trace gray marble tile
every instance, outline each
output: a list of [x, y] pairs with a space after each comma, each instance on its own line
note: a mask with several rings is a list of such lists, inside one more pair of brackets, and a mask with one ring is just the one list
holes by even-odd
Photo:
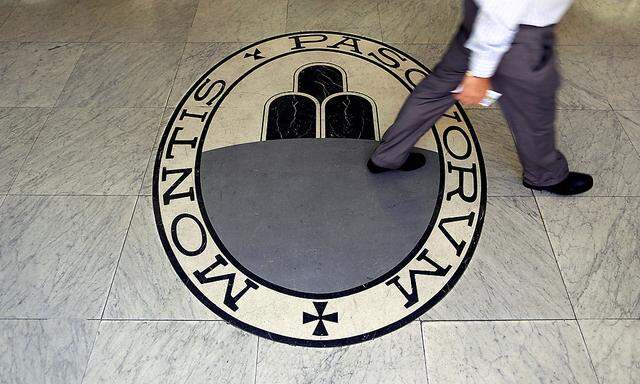
[[173, 106], [177, 105], [183, 96], [202, 75], [217, 63], [241, 48], [244, 44], [236, 43], [187, 43], [176, 76], [169, 99], [168, 105]]
[[0, 320], [0, 381], [7, 384], [30, 383], [65, 384], [80, 384], [98, 328], [98, 321], [73, 320]]
[[283, 0], [266, 1], [256, 0], [237, 1], [233, 0], [202, 0], [199, 4], [193, 24], [189, 34], [189, 41], [194, 42], [252, 42], [275, 35], [282, 34], [285, 28], [287, 1]]
[[[558, 145], [568, 159], [570, 169], [592, 174], [594, 178], [594, 188], [584, 194], [594, 196], [640, 196], [640, 156], [636, 151], [613, 111], [571, 111], [565, 110], [558, 112], [556, 125], [558, 138]], [[535, 191], [535, 195], [550, 195], [546, 193]]]
[[132, 213], [135, 197], [55, 197], [33, 196], [8, 196], [0, 208], [0, 305], [0, 317], [33, 317], [42, 318], [53, 317], [98, 318], [101, 314]]
[[11, 186], [43, 125], [49, 112], [49, 108], [0, 108], [0, 135], [3, 139], [0, 143], [0, 193], [7, 193]]
[[636, 44], [640, 44], [640, 24], [638, 20], [640, 16], [640, 8], [637, 2], [632, 1], [602, 0], [576, 0], [559, 25], [558, 36], [560, 44]]
[[91, 35], [95, 28], [98, 17], [103, 9], [97, 1], [59, 0], [47, 0], [43, 1], [21, 1], [0, 29], [0, 40], [4, 41], [53, 42], [86, 42]]
[[182, 282], [172, 267], [161, 243], [156, 227], [151, 197], [140, 197], [137, 203], [136, 208], [127, 237], [103, 318], [117, 319], [219, 319], [211, 311], [198, 301]]
[[535, 202], [533, 198], [501, 197], [489, 198], [482, 233], [475, 253], [467, 269], [459, 281], [445, 298], [422, 317], [422, 319], [455, 320], [516, 319], [566, 319], [573, 318], [573, 312]]
[[429, 70], [433, 70], [446, 51], [448, 45], [442, 44], [424, 44], [402, 43], [394, 43], [392, 46], [410, 55], [419, 62], [426, 66]]
[[577, 325], [575, 321], [464, 322], [447, 322], [423, 323], [424, 338], [430, 384], [467, 383], [481, 384], [545, 383], [598, 384]]
[[139, 192], [139, 195], [149, 196], [152, 195], [153, 179], [153, 174], [155, 166], [156, 157], [158, 153], [158, 146], [163, 134], [170, 119], [174, 111], [174, 108], [166, 108], [162, 118], [157, 132], [152, 150], [148, 160], [146, 168], [142, 185]]
[[616, 115], [623, 128], [628, 136], [632, 142], [638, 153], [640, 153], [640, 111], [617, 111]]
[[640, 382], [640, 348], [638, 348], [638, 340], [640, 340], [640, 320], [580, 320], [580, 325], [598, 377], [600, 384], [630, 384]]
[[426, 377], [424, 357], [419, 322], [413, 322], [392, 333], [360, 344], [337, 348], [306, 348], [277, 343], [264, 339], [260, 339], [258, 351], [256, 384], [274, 384], [303, 383], [308, 384], [331, 383], [360, 383], [364, 384], [377, 383], [426, 383]]
[[510, 130], [499, 109], [472, 109], [466, 111], [479, 139], [482, 153], [484, 158], [487, 176], [488, 196], [532, 196], [531, 190], [522, 186], [522, 169]]
[[209, 384], [218, 383], [223, 384], [254, 383], [257, 337], [239, 330], [223, 322], [193, 322], [189, 321], [173, 322], [140, 322], [102, 321], [83, 383], [87, 384], [100, 383], [172, 383]]
[[127, 1], [121, 2], [113, 6], [107, 7], [101, 17], [98, 26], [91, 37], [90, 41], [111, 42], [185, 42], [196, 11], [198, 0], [140, 0], [135, 2]]
[[54, 105], [83, 50], [83, 44], [55, 43], [0, 43], [0, 107], [12, 107], [16, 106], [29, 107], [50, 107]]
[[162, 108], [56, 108], [52, 112], [11, 189], [12, 193], [21, 194], [121, 194], [133, 195], [137, 194], [141, 186], [146, 165], [152, 150], [154, 139], [162, 113]]
[[637, 70], [640, 66], [640, 45], [634, 46], [614, 46], [606, 48], [607, 54], [606, 59], [603, 66], [607, 69], [604, 76], [607, 87], [607, 95], [609, 102], [614, 110], [640, 110], [640, 71]]
[[355, 0], [347, 2], [338, 0], [327, 0], [323, 1], [309, 0], [289, 0], [288, 7], [286, 25], [287, 32], [293, 32], [309, 30], [329, 30], [356, 34], [377, 39], [382, 38], [377, 2], [368, 0]]
[[577, 197], [573, 198], [543, 197], [538, 200], [547, 229], [571, 299], [578, 318], [597, 318], [640, 317], [640, 240], [637, 235], [640, 231], [640, 219], [637, 214], [640, 210], [640, 198]]
[[560, 46], [556, 48], [558, 56], [558, 66], [562, 79], [561, 87], [557, 96], [557, 108], [564, 109], [587, 109], [610, 110], [607, 96], [605, 72], [610, 70], [602, 64], [606, 54], [601, 47], [589, 46]]
[[11, 14], [15, 8], [15, 5], [16, 1], [14, 0], [2, 0], [4, 1], [0, 1], [0, 25], [2, 25], [8, 18]]
[[82, 107], [98, 105], [117, 107], [164, 107], [171, 87], [184, 45], [176, 43], [94, 43], [88, 44], [63, 90], [57, 105], [64, 107]]
[[379, 9], [382, 28], [383, 40], [387, 42], [422, 43], [448, 43], [457, 30], [461, 17], [461, 2], [457, 1], [441, 0], [380, 0]]
[[6, 197], [6, 195], [0, 195], [0, 207], [1, 207]]

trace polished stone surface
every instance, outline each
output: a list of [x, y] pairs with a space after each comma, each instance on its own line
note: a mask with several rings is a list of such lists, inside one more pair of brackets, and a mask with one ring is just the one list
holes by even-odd
[[11, 189], [11, 193], [76, 195], [81, 194], [108, 195], [136, 195], [141, 186], [146, 165], [152, 150], [152, 141], [146, 139], [156, 134], [162, 109], [158, 108], [63, 108], [53, 110], [28, 156]]
[[628, 384], [640, 382], [640, 349], [636, 346], [640, 338], [640, 320], [581, 320], [580, 325], [585, 338], [586, 344], [593, 362], [600, 384]]
[[94, 347], [88, 364], [83, 383], [87, 384], [104, 383], [137, 383], [141, 384], [164, 382], [169, 383], [218, 384], [249, 384], [254, 382], [257, 341], [256, 337], [219, 321], [209, 321], [205, 322], [189, 321], [140, 322], [135, 321], [102, 321]]
[[529, 319], [565, 319], [573, 317], [572, 309], [542, 223], [535, 200], [531, 197], [490, 197], [488, 201], [483, 233], [470, 264], [458, 283], [444, 299], [424, 315], [421, 319], [454, 320]]
[[0, 135], [3, 139], [0, 143], [0, 193], [7, 193], [24, 162], [27, 155], [30, 151], [36, 138], [41, 131], [43, 125], [50, 111], [48, 108], [0, 108]]
[[461, 383], [494, 384], [533, 383], [598, 384], [594, 373], [577, 324], [575, 321], [525, 321], [503, 322], [445, 322], [423, 323], [424, 338], [429, 379], [429, 383], [434, 384]]
[[53, 106], [61, 93], [63, 88], [84, 48], [84, 44], [68, 43], [19, 43], [9, 42], [0, 44], [0, 107], [49, 107]]
[[195, 15], [198, 0], [139, 0], [137, 1], [123, 1], [114, 6], [105, 7], [104, 12], [101, 13], [100, 20], [89, 41], [110, 42], [183, 42], [187, 40], [187, 36]]
[[8, 196], [0, 208], [0, 295], [0, 317], [17, 317], [40, 318], [44, 317], [99, 318], [102, 312], [132, 213], [135, 197], [114, 197]]
[[58, 100], [57, 107], [86, 107], [98, 105], [116, 107], [164, 107], [166, 102], [184, 46], [184, 44], [168, 43], [97, 43], [87, 45]]
[[290, 32], [310, 30], [329, 30], [356, 34], [378, 39], [382, 39], [381, 27], [377, 7], [377, 2], [368, 0], [343, 1], [339, 0], [320, 1], [312, 0], [290, 0], [288, 4], [286, 26], [286, 31]]
[[267, 37], [284, 33], [287, 9], [287, 0], [273, 0], [269, 1], [255, 0], [238, 1], [234, 0], [201, 0], [189, 35], [189, 41], [194, 42], [253, 42]]
[[600, 197], [594, 198], [584, 197], [566, 198], [540, 197], [538, 199], [547, 230], [577, 316], [581, 318], [640, 318], [640, 239], [637, 235], [640, 231], [640, 220], [637, 213], [640, 209], [640, 198]]
[[136, 208], [124, 246], [118, 268], [104, 313], [104, 318], [115, 319], [216, 319], [218, 318], [191, 294], [181, 281], [171, 265], [156, 232], [151, 197], [140, 197], [137, 202]]
[[633, 144], [637, 152], [640, 154], [640, 111], [617, 111], [616, 115], [623, 128]]
[[234, 52], [242, 48], [244, 44], [238, 43], [187, 43], [174, 81], [168, 103], [169, 106], [174, 106], [178, 104], [184, 95], [199, 78], [216, 64]]
[[365, 384], [382, 383], [396, 383], [419, 384], [426, 382], [426, 376], [420, 326], [419, 322], [412, 322], [398, 331], [365, 343], [336, 348], [307, 348], [276, 343], [265, 339], [260, 339], [258, 352], [256, 384], [277, 384], [300, 383], [316, 384], [325, 383], [360, 383]]
[[83, 375], [98, 329], [99, 321], [73, 320], [0, 320], [0, 381], [9, 384], [27, 383], [78, 384], [82, 382]]
[[457, 29], [461, 11], [461, 2], [445, 0], [381, 0], [379, 4], [380, 20], [382, 28], [383, 39], [385, 42], [404, 43], [448, 43]]
[[640, 45], [640, 25], [637, 21], [640, 17], [640, 7], [637, 1], [595, 0], [576, 0], [559, 25], [558, 32], [559, 44], [598, 45]]

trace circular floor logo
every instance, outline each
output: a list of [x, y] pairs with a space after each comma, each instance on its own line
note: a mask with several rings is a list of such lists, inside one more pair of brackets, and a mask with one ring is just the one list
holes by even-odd
[[478, 142], [465, 113], [457, 106], [451, 107], [415, 147], [426, 156], [427, 165], [418, 171], [369, 174], [364, 164], [414, 86], [429, 74], [426, 68], [401, 50], [368, 38], [333, 32], [300, 32], [270, 38], [251, 45], [231, 55], [205, 73], [182, 98], [162, 136], [154, 172], [154, 207], [159, 233], [173, 267], [192, 293], [218, 316], [247, 331], [282, 342], [311, 346], [334, 346], [360, 342], [388, 333], [415, 319], [437, 303], [452, 288], [468, 264], [480, 234], [486, 197], [485, 173]]

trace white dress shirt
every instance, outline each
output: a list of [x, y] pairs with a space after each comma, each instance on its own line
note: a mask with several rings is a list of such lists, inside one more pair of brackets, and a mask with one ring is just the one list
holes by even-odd
[[520, 25], [523, 24], [542, 27], [554, 24], [560, 20], [571, 4], [572, 0], [473, 0], [478, 7], [478, 11], [470, 38], [465, 45], [471, 52], [469, 69], [474, 76], [481, 77], [491, 77], [494, 73], [504, 54], [508, 51]]

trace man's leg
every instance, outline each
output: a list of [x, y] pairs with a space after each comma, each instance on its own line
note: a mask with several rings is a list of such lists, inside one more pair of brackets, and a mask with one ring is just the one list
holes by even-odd
[[463, 46], [464, 38], [460, 32], [454, 39], [444, 57], [431, 74], [416, 87], [405, 102], [395, 121], [383, 136], [382, 141], [371, 157], [372, 162], [377, 166], [389, 169], [398, 169], [405, 163], [413, 146], [455, 102], [451, 93], [461, 82], [467, 69], [468, 61], [468, 50]]
[[523, 178], [525, 184], [542, 187], [555, 185], [566, 179], [569, 173], [567, 162], [562, 153], [556, 148], [555, 135], [555, 98], [559, 83], [559, 77], [553, 56], [553, 33], [540, 31], [540, 35], [530, 31], [523, 35], [523, 44], [515, 44], [505, 56], [492, 81], [492, 86], [503, 95], [499, 100], [502, 110], [514, 137], [519, 156], [524, 172]]

